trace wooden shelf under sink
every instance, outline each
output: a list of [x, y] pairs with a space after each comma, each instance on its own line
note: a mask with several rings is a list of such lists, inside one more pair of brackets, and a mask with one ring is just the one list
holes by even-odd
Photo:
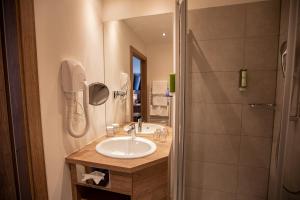
[[[152, 200], [161, 199], [168, 199], [169, 184], [168, 183], [168, 162], [166, 161], [161, 163], [157, 164], [133, 173], [127, 173], [115, 171], [110, 171], [110, 177], [109, 184], [104, 187], [81, 182], [78, 178], [78, 173], [77, 169], [76, 164], [70, 164], [73, 200], [92, 199], [97, 196], [97, 193], [102, 193], [98, 191], [103, 191], [106, 196], [105, 200], [115, 199], [116, 197], [124, 195], [121, 199], [141, 200], [146, 199], [154, 199]], [[90, 194], [86, 194], [88, 190]], [[104, 197], [99, 195], [99, 198]], [[88, 189], [82, 189], [84, 188], [90, 188]]]

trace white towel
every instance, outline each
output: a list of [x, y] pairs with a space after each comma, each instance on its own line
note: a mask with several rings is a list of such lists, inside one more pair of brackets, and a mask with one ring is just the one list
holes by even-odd
[[162, 106], [152, 106], [151, 104], [150, 109], [150, 115], [153, 116], [161, 116], [165, 117], [169, 116], [169, 112], [168, 107]]
[[168, 82], [169, 81], [162, 80], [160, 81], [152, 81], [152, 94], [165, 94], [167, 90]]
[[102, 179], [104, 179], [105, 174], [101, 172], [97, 171], [93, 171], [92, 173], [88, 174], [83, 174], [83, 176], [82, 181], [85, 182], [85, 181], [90, 179], [95, 180], [93, 181], [97, 184], [99, 184]]
[[127, 73], [123, 72], [121, 72], [120, 75], [120, 86], [121, 90], [126, 90], [128, 89], [129, 79], [129, 75]]
[[154, 106], [168, 106], [168, 97], [164, 96], [153, 96], [152, 103]]

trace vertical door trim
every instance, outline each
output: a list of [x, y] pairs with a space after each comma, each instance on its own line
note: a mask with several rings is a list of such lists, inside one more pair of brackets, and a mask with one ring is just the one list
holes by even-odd
[[1, 7], [1, 35], [3, 51], [4, 71], [7, 100], [7, 106], [9, 121], [9, 130], [14, 161], [16, 182], [17, 196], [20, 199], [32, 199], [33, 195], [31, 180], [32, 171], [30, 169], [30, 156], [27, 147], [27, 141], [24, 115], [24, 107], [22, 81], [21, 76], [22, 76], [20, 56], [18, 21], [17, 2], [15, 1], [3, 0]]
[[24, 98], [23, 96], [25, 118], [28, 141], [27, 147], [30, 155], [30, 161], [32, 173], [32, 182], [34, 194], [34, 199], [41, 199], [45, 200], [48, 199], [46, 172], [44, 153], [42, 129], [39, 88], [37, 55], [36, 42], [35, 20], [34, 9], [34, 0], [18, 0], [18, 9], [20, 40], [21, 63], [22, 77], [23, 85], [22, 83]]
[[35, 26], [34, 13], [34, 0], [3, 0], [1, 3], [1, 9], [3, 28], [3, 34], [1, 38], [4, 41], [3, 48], [6, 74], [6, 83], [8, 90], [8, 102], [10, 109], [11, 136], [14, 140], [14, 150], [17, 157], [16, 162], [17, 168], [16, 173], [19, 183], [19, 199], [36, 199], [47, 200], [48, 198], [43, 143], [40, 107], [39, 87], [36, 48]]
[[147, 121], [148, 101], [147, 82], [147, 57], [144, 55], [142, 53], [132, 46], [130, 46], [130, 75], [131, 83], [130, 92], [131, 116], [131, 122], [133, 119], [133, 88], [132, 90], [133, 82], [133, 65], [132, 58], [133, 56], [139, 58], [141, 61], [141, 80], [142, 78], [141, 87], [141, 104], [142, 102], [141, 109], [142, 116], [145, 118], [142, 120]]
[[[15, 163], [15, 158], [12, 145], [11, 138], [9, 122], [9, 117], [8, 108], [9, 110], [7, 99], [7, 91], [4, 70], [5, 65], [3, 56], [2, 55], [2, 38], [0, 38], [0, 114], [1, 118], [0, 123], [0, 160], [1, 158], [0, 167], [1, 181], [0, 192], [0, 196], [5, 197], [8, 199], [17, 199], [18, 193], [17, 194], [18, 185], [18, 181], [15, 175], [16, 168]], [[2, 35], [2, 28], [1, 31], [0, 35]], [[2, 24], [1, 22], [1, 27], [3, 27]]]

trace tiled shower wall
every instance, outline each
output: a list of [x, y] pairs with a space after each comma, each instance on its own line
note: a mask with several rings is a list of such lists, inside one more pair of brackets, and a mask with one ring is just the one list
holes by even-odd
[[[185, 155], [186, 179], [186, 200], [262, 200], [267, 198], [268, 181], [272, 139], [273, 119], [273, 111], [264, 109], [256, 109], [248, 107], [248, 103], [274, 103], [275, 100], [279, 28], [280, 6], [278, 1], [266, 1], [257, 3], [210, 8], [189, 11], [189, 53], [190, 58], [187, 106], [187, 130]], [[244, 67], [248, 69], [248, 90], [240, 93], [238, 86], [239, 78], [239, 70]]]

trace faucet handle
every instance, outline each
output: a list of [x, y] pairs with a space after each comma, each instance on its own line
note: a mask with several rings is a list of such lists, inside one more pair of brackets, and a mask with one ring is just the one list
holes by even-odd
[[135, 123], [133, 121], [130, 125], [129, 123], [129, 127], [134, 128], [135, 128]]
[[139, 123], [142, 122], [142, 117], [138, 118], [138, 121]]
[[134, 123], [130, 123], [127, 127], [129, 127], [125, 129], [127, 130], [125, 130], [128, 134], [133, 130], [135, 129], [135, 123], [133, 122]]
[[128, 134], [131, 134], [132, 138], [135, 138], [136, 132], [136, 128], [135, 123], [131, 123], [130, 125], [129, 123], [129, 129], [127, 131]]

